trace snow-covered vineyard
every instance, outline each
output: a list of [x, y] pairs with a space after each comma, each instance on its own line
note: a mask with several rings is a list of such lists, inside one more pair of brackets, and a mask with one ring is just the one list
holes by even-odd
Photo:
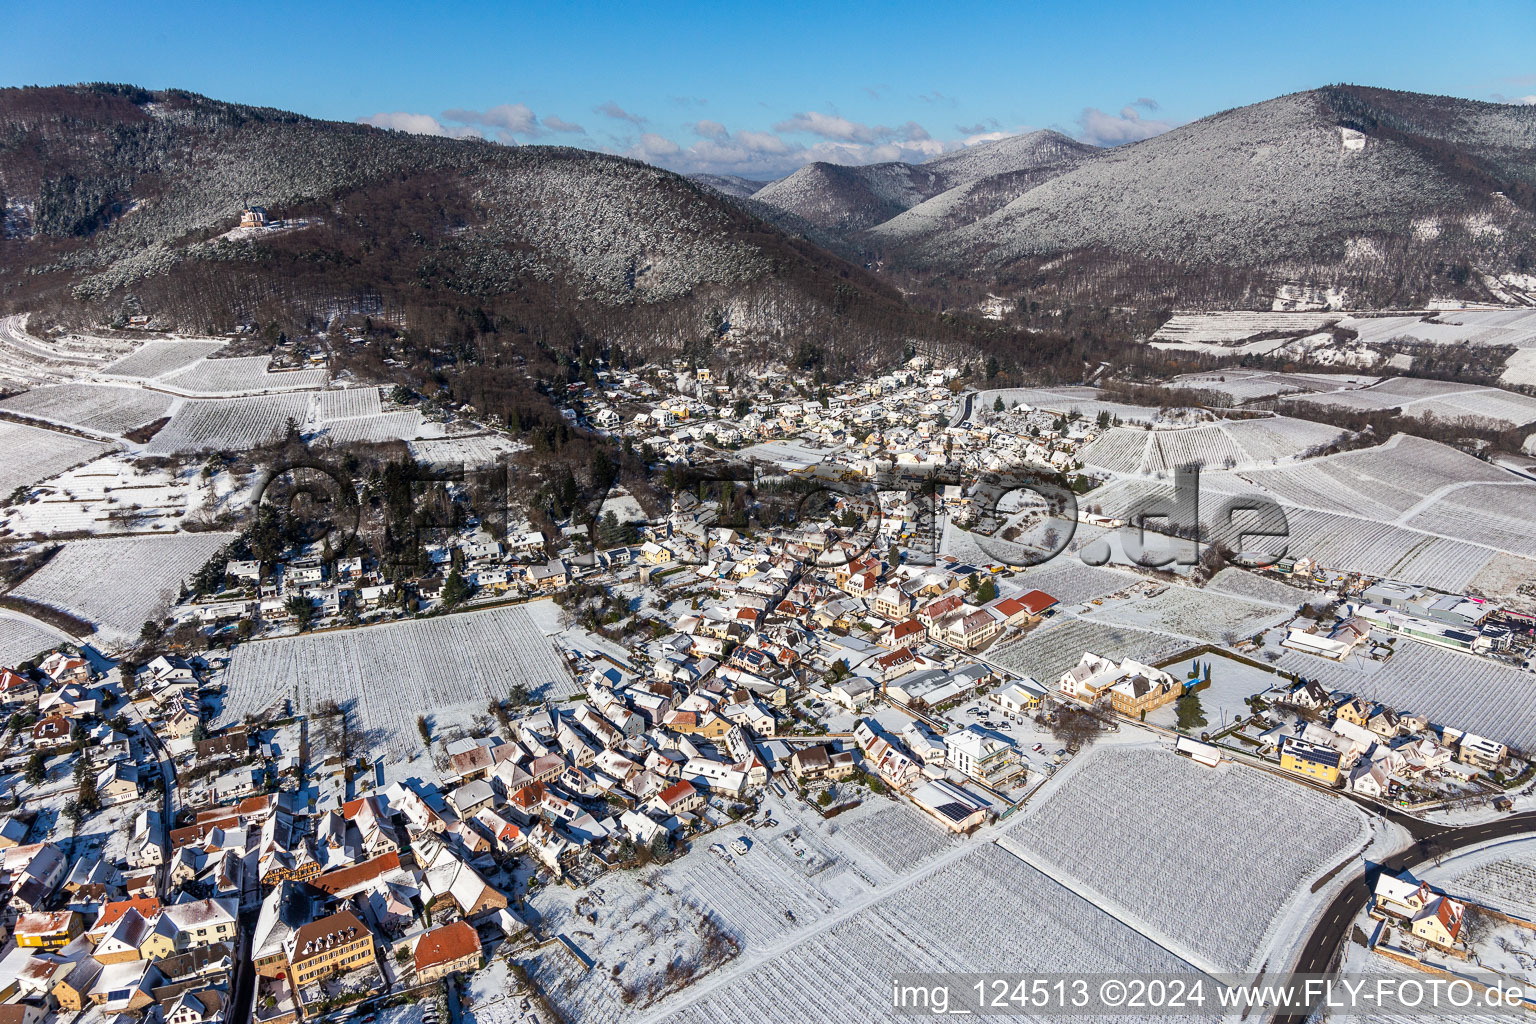
[[1050, 685], [1079, 661], [1083, 652], [1089, 651], [1114, 659], [1132, 657], [1149, 663], [1175, 654], [1192, 645], [1188, 640], [1149, 630], [1080, 618], [1065, 617], [1044, 628], [1038, 629], [1022, 640], [991, 652], [991, 660], [1012, 671], [1033, 676]]
[[360, 721], [378, 750], [405, 761], [422, 745], [416, 719], [423, 714], [439, 728], [466, 723], [471, 715], [483, 714], [489, 700], [505, 698], [513, 685], [521, 685], [538, 698], [560, 699], [576, 691], [568, 668], [523, 606], [510, 607], [250, 643], [238, 646], [223, 679], [228, 692], [223, 716], [232, 722], [282, 704], [307, 713], [328, 700], [358, 709]]
[[[1215, 972], [1256, 970], [1263, 958], [1265, 940], [1288, 904], [1305, 885], [1364, 848], [1372, 835], [1365, 814], [1348, 800], [1299, 786], [1256, 769], [1229, 764], [1210, 769], [1160, 748], [1100, 747], [1087, 754], [1046, 801], [1031, 808], [1000, 842], [1051, 876], [1169, 949], [1182, 950], [1201, 967]], [[1305, 830], [1306, 842], [1297, 843], [1298, 831]]]
[[133, 641], [146, 621], [161, 619], [178, 600], [185, 580], [231, 540], [233, 535], [218, 533], [183, 533], [172, 536], [70, 541], [42, 568], [11, 591], [13, 595], [65, 610], [96, 625], [102, 643], [118, 646]]
[[181, 371], [161, 377], [160, 382], [166, 389], [185, 394], [264, 393], [282, 391], [310, 390], [323, 386], [329, 377], [325, 369], [277, 371], [270, 371], [268, 356], [231, 358], [206, 358]]
[[282, 439], [289, 424], [301, 426], [308, 420], [312, 396], [308, 394], [222, 399], [190, 399], [183, 402], [169, 422], [145, 447], [150, 454], [171, 454], [211, 450], [245, 450]]
[[1292, 460], [1341, 438], [1341, 430], [1322, 424], [1282, 417], [1274, 417], [1184, 428], [1150, 430], [1113, 426], [1081, 451], [1083, 463], [1112, 472], [1148, 476], [1168, 476], [1177, 468], [1191, 463], [1215, 469], [1250, 469]]
[[[1288, 554], [1376, 576], [1415, 581], [1453, 593], [1476, 587], [1483, 593], [1502, 596], [1536, 573], [1536, 548], [1529, 509], [1536, 507], [1536, 484], [1444, 445], [1400, 434], [1378, 446], [1262, 469], [1205, 472], [1201, 477], [1202, 514], [1208, 516], [1222, 494], [1263, 494], [1272, 497], [1286, 513]], [[1124, 517], [1145, 500], [1169, 494], [1170, 480], [1125, 475], [1092, 492], [1082, 501], [1109, 516]], [[1224, 538], [1222, 525], [1208, 519], [1204, 524], [1209, 538]]]
[[0, 409], [21, 416], [96, 433], [119, 436], [167, 415], [175, 400], [169, 395], [136, 387], [77, 383], [45, 387], [25, 392], [0, 402]]
[[53, 648], [67, 637], [60, 632], [50, 629], [31, 619], [14, 615], [0, 608], [0, 664], [11, 665], [20, 663]]
[[110, 446], [99, 442], [8, 421], [0, 421], [0, 451], [5, 454], [0, 460], [0, 496], [7, 495], [17, 487], [29, 486], [72, 467], [89, 461], [110, 451]]
[[891, 978], [901, 972], [963, 973], [996, 970], [1001, 963], [1018, 972], [1188, 972], [1192, 966], [995, 843], [984, 842], [914, 884], [886, 896], [830, 928], [814, 932], [783, 953], [735, 972], [720, 983], [707, 979], [686, 1006], [659, 1019], [668, 1024], [711, 1024], [726, 1019], [781, 1024], [797, 1024], [809, 1020], [854, 1024], [907, 1019], [892, 1008]]

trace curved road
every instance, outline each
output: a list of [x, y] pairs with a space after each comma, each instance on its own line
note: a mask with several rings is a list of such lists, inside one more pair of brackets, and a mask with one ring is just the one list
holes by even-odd
[[[1395, 811], [1387, 811], [1385, 816], [1408, 828], [1416, 839], [1412, 846], [1357, 875], [1329, 904], [1305, 944], [1293, 971], [1297, 973], [1324, 973], [1331, 969], [1345, 941], [1351, 924], [1368, 903], [1373, 893], [1372, 881], [1383, 871], [1397, 873], [1436, 857], [1479, 843], [1536, 832], [1536, 811], [1513, 815], [1491, 822], [1452, 828], [1437, 826]], [[1295, 1014], [1276, 1018], [1278, 1024], [1304, 1024], [1311, 1014]]]

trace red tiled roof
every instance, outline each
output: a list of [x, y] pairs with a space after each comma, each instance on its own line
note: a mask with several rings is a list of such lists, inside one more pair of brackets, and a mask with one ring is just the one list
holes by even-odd
[[349, 867], [337, 869], [323, 873], [310, 880], [311, 885], [333, 895], [362, 884], [387, 872], [401, 867], [398, 853], [390, 852]]
[[107, 902], [103, 907], [91, 930], [93, 932], [103, 928], [108, 928], [130, 910], [136, 910], [146, 919], [157, 917], [161, 910], [161, 903], [157, 897], [139, 897], [125, 900]]
[[481, 944], [475, 928], [465, 921], [460, 921], [431, 929], [424, 933], [418, 941], [414, 951], [415, 967], [418, 972], [441, 964], [452, 963], [480, 952]]
[[673, 805], [693, 796], [696, 792], [693, 786], [686, 780], [681, 780], [659, 792], [659, 797], [662, 802], [669, 806]]
[[1018, 600], [1022, 601], [1029, 609], [1031, 614], [1038, 614], [1058, 603], [1057, 599], [1050, 595], [1037, 589], [1023, 594]]

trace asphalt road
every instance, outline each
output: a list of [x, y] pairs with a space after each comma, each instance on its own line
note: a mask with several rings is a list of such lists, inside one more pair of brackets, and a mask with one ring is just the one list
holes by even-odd
[[[1352, 879], [1327, 907], [1304, 946], [1294, 971], [1298, 973], [1324, 973], [1331, 969], [1348, 936], [1350, 926], [1372, 897], [1374, 879], [1383, 871], [1397, 873], [1434, 858], [1463, 848], [1496, 839], [1536, 832], [1536, 812], [1513, 815], [1488, 823], [1456, 827], [1437, 826], [1395, 811], [1389, 811], [1385, 816], [1408, 828], [1415, 839], [1414, 845], [1380, 863], [1369, 866], [1366, 871]], [[1280, 1024], [1303, 1024], [1311, 1014], [1295, 1014], [1276, 1018]]]

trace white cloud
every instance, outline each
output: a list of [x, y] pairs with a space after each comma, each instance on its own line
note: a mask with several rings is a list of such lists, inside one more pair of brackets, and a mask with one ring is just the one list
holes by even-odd
[[626, 121], [637, 126], [645, 124], [647, 119], [641, 116], [627, 111], [611, 100], [592, 108], [594, 112], [616, 120]]
[[1156, 102], [1145, 98], [1123, 108], [1118, 115], [1109, 114], [1097, 108], [1085, 108], [1077, 119], [1079, 130], [1078, 136], [1081, 141], [1100, 146], [1114, 146], [1146, 139], [1163, 133], [1177, 126], [1176, 122], [1166, 120], [1143, 118], [1135, 106], [1152, 105], [1146, 109], [1156, 109]]
[[585, 133], [583, 127], [553, 115], [540, 119], [528, 105], [519, 102], [502, 104], [483, 110], [457, 108], [444, 111], [441, 116], [444, 121], [457, 123], [468, 128], [447, 127], [449, 133], [470, 133], [482, 136], [493, 134], [497, 140], [514, 145], [518, 137], [537, 138], [555, 132]]
[[720, 140], [728, 137], [729, 133], [723, 124], [712, 120], [704, 119], [696, 122], [692, 127], [695, 133], [705, 138]]
[[461, 109], [451, 109], [443, 112], [442, 117], [446, 120], [497, 128], [512, 134], [536, 134], [539, 130], [538, 118], [526, 104], [520, 103], [499, 104], [484, 111]]
[[381, 112], [365, 117], [358, 118], [358, 122], [380, 128], [424, 135], [458, 138], [475, 137], [485, 137], [480, 129], [467, 125], [444, 125], [436, 118], [427, 114], [404, 112]]
[[882, 127], [871, 127], [840, 116], [811, 111], [799, 113], [774, 125], [775, 131], [812, 134], [828, 139], [852, 142], [873, 142], [887, 131]]

